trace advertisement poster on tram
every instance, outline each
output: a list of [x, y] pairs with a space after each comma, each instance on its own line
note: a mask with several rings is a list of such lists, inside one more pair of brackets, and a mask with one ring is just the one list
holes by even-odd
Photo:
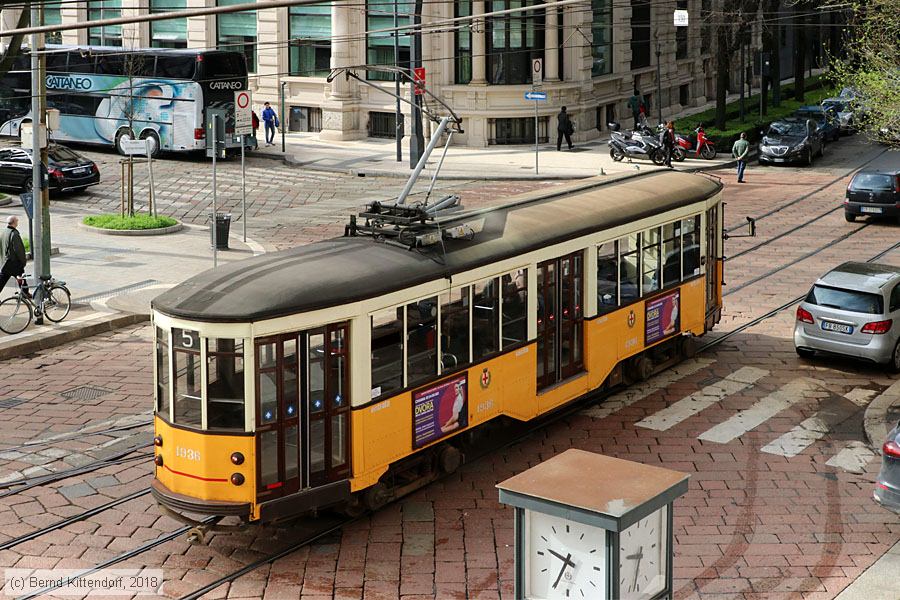
[[645, 345], [651, 344], [680, 331], [680, 289], [673, 292], [653, 299], [645, 303]]
[[414, 447], [419, 448], [439, 439], [456, 430], [467, 427], [468, 422], [467, 399], [467, 373], [445, 380], [431, 387], [414, 393], [413, 402]]

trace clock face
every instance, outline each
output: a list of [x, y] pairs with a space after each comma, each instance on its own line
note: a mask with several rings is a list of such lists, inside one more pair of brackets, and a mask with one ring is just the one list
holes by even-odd
[[606, 530], [548, 515], [525, 510], [525, 596], [530, 599], [550, 600], [606, 598]]
[[651, 598], [663, 590], [666, 584], [666, 567], [668, 556], [667, 507], [663, 507], [621, 532], [619, 536], [620, 563], [619, 568], [619, 581], [620, 599], [625, 600], [643, 600]]

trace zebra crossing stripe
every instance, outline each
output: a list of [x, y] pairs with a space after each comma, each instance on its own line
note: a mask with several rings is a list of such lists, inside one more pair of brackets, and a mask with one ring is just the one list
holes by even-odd
[[582, 414], [598, 419], [604, 418], [647, 397], [656, 392], [667, 387], [683, 378], [715, 363], [715, 359], [701, 358], [695, 358], [683, 362], [657, 375], [651, 379], [639, 385], [630, 387], [607, 398], [599, 405], [586, 409]]
[[712, 427], [698, 436], [699, 440], [721, 443], [728, 443], [760, 425], [796, 402], [809, 397], [816, 388], [823, 389], [825, 384], [821, 381], [808, 378], [799, 378], [789, 382], [774, 392], [763, 398], [747, 409], [737, 413], [725, 421]]
[[645, 428], [661, 431], [665, 431], [718, 402], [728, 396], [744, 390], [769, 373], [769, 371], [753, 367], [742, 367], [715, 384], [711, 384], [640, 421], [636, 425]]
[[867, 445], [859, 441], [851, 441], [836, 455], [827, 461], [826, 465], [842, 469], [852, 473], [862, 473], [875, 454]]
[[859, 406], [842, 398], [839, 403], [828, 403], [817, 411], [815, 415], [803, 421], [788, 432], [761, 448], [763, 452], [791, 458], [799, 454], [816, 441], [824, 437], [834, 427], [859, 411]]

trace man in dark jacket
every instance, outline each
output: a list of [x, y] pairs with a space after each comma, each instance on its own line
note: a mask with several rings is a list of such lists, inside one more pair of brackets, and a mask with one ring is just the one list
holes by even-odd
[[564, 136], [570, 150], [574, 147], [571, 140], [571, 135], [574, 131], [574, 127], [567, 112], [567, 107], [563, 106], [557, 116], [557, 128], [558, 132], [557, 149], [559, 152], [561, 149], [562, 141]]
[[7, 227], [0, 235], [0, 292], [11, 277], [20, 277], [24, 272], [26, 264], [26, 254], [24, 244], [17, 229], [18, 221], [17, 216], [8, 216], [7, 221]]
[[675, 141], [674, 123], [669, 121], [659, 135], [659, 139], [664, 155], [664, 164], [670, 168], [673, 168], [672, 163], [672, 154], [674, 149]]

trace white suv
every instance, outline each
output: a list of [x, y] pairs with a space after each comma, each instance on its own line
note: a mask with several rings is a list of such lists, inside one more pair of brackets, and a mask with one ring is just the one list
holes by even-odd
[[816, 351], [854, 357], [887, 365], [892, 372], [900, 372], [900, 268], [885, 264], [848, 262], [830, 271], [815, 283], [806, 298], [797, 308], [793, 343], [800, 357], [811, 357]]

